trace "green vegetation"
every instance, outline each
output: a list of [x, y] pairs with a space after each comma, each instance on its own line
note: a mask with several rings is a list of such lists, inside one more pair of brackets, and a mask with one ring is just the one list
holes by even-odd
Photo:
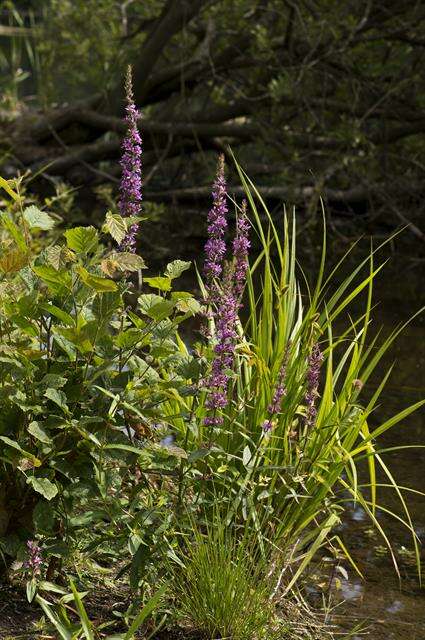
[[[162, 625], [185, 624], [203, 637], [262, 638], [278, 633], [300, 638], [288, 619], [278, 618], [276, 605], [302, 586], [305, 571], [325, 551], [351, 559], [338, 528], [347, 505], [356, 502], [364, 509], [397, 563], [390, 542], [378, 518], [379, 491], [378, 468], [400, 499], [402, 514], [393, 514], [410, 529], [419, 569], [417, 540], [402, 492], [380, 455], [380, 437], [425, 403], [420, 401], [375, 427], [370, 424], [390, 370], [367, 401], [361, 399], [372, 373], [403, 327], [399, 327], [379, 346], [377, 336], [370, 339], [373, 282], [383, 265], [376, 263], [379, 247], [344, 280], [339, 279], [340, 264], [326, 273], [326, 235], [316, 281], [308, 284], [297, 265], [295, 219], [289, 216], [275, 224], [254, 185], [236, 164], [248, 202], [251, 236], [257, 235], [263, 249], [249, 261], [242, 309], [231, 338], [232, 360], [226, 362], [223, 404], [212, 410], [213, 386], [210, 378], [219, 354], [224, 300], [229, 300], [229, 274], [236, 280], [237, 254], [218, 278], [208, 281], [199, 276], [202, 299], [178, 288], [178, 279], [191, 264], [176, 259], [158, 277], [146, 277], [141, 256], [116, 250], [137, 220], [108, 212], [103, 228], [79, 227], [64, 230], [58, 217], [33, 205], [25, 206], [21, 180], [0, 181], [9, 206], [1, 215], [0, 296], [0, 456], [1, 460], [0, 545], [4, 566], [15, 580], [27, 580], [28, 599], [40, 602], [47, 623], [55, 627], [61, 638], [132, 638], [139, 626], [148, 638]], [[82, 597], [102, 580], [131, 587], [131, 604], [125, 613], [98, 624], [91, 623]], [[209, 339], [183, 341], [180, 327], [194, 318], [209, 325]], [[363, 314], [353, 318], [349, 305], [358, 298], [364, 299]], [[70, 590], [54, 584], [56, 577], [70, 576]], [[246, 210], [235, 204], [239, 220]]]

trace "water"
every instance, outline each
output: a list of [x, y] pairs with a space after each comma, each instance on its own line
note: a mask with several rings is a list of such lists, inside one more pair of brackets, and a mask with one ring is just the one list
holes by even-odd
[[[343, 526], [343, 537], [364, 577], [363, 581], [345, 561], [344, 565], [350, 574], [347, 581], [339, 575], [340, 587], [336, 600], [345, 601], [335, 610], [333, 619], [347, 630], [354, 627], [359, 620], [363, 621], [370, 640], [425, 640], [425, 589], [420, 587], [415, 561], [411, 536], [402, 524], [384, 513], [378, 514], [392, 543], [399, 567], [400, 579], [395, 571], [391, 556], [379, 534], [373, 533], [368, 518], [361, 508], [352, 509]], [[385, 368], [395, 362], [395, 368], [382, 398], [381, 405], [373, 420], [374, 426], [411, 404], [425, 398], [425, 315], [421, 314], [405, 329], [391, 349], [380, 368], [379, 375], [383, 375]], [[377, 283], [376, 297], [381, 303], [375, 314], [375, 325], [382, 325], [387, 333], [425, 304], [424, 278], [425, 262], [410, 259], [407, 255], [396, 255], [392, 260]], [[425, 448], [411, 448], [385, 454], [384, 459], [399, 484], [417, 491], [425, 491]], [[380, 447], [392, 447], [400, 445], [425, 445], [425, 409], [421, 408], [383, 436]], [[414, 493], [404, 493], [417, 535], [425, 547], [425, 497]], [[402, 515], [400, 503], [394, 493], [388, 490], [381, 490], [378, 499], [385, 507]], [[421, 547], [422, 561], [425, 567], [425, 552]], [[366, 636], [357, 634], [352, 637], [357, 640]]]

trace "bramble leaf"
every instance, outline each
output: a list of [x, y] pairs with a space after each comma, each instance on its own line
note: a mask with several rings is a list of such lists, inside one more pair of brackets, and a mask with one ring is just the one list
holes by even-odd
[[77, 252], [78, 253], [86, 254], [95, 251], [98, 245], [98, 231], [92, 226], [85, 227], [79, 226], [65, 231], [65, 235], [68, 248]]
[[121, 244], [125, 237], [127, 232], [127, 228], [125, 220], [118, 214], [113, 214], [110, 210], [106, 214], [105, 223], [103, 226], [102, 231], [110, 234], [117, 244]]
[[78, 267], [78, 272], [83, 283], [98, 292], [107, 292], [116, 291], [117, 287], [116, 283], [112, 280], [104, 278], [91, 274], [85, 269], [82, 267]]
[[189, 261], [175, 260], [166, 265], [165, 276], [170, 277], [168, 278], [174, 279], [180, 276], [183, 272], [191, 267], [191, 262]]
[[34, 205], [31, 205], [25, 209], [23, 213], [23, 217], [31, 229], [32, 228], [37, 228], [43, 230], [50, 230], [55, 226], [56, 222], [51, 216]]

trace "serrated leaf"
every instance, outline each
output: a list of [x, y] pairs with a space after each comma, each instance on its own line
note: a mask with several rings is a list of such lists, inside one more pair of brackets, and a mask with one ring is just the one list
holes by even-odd
[[44, 253], [47, 262], [53, 266], [57, 270], [58, 270], [66, 265], [67, 263], [76, 261], [76, 257], [74, 252], [70, 250], [67, 246], [63, 245], [54, 245], [46, 248]]
[[41, 442], [47, 444], [51, 444], [52, 440], [48, 434], [38, 422], [34, 421], [28, 425], [28, 432]]
[[96, 250], [98, 243], [98, 232], [93, 226], [83, 227], [81, 226], [66, 230], [64, 235], [65, 235], [68, 248], [78, 253], [86, 254]]
[[122, 217], [118, 214], [113, 214], [109, 210], [106, 214], [105, 223], [103, 226], [102, 230], [110, 234], [117, 244], [121, 244], [125, 237], [127, 232], [127, 227], [126, 223]]
[[165, 275], [170, 278], [174, 279], [180, 276], [183, 272], [191, 267], [191, 262], [187, 261], [178, 260], [174, 260], [168, 264], [165, 271]]
[[167, 300], [156, 294], [143, 294], [137, 299], [142, 313], [157, 321], [167, 318], [174, 308], [174, 301]]
[[65, 394], [63, 391], [53, 388], [48, 388], [43, 395], [59, 406], [62, 410], [67, 411], [68, 409], [66, 401], [67, 399]]
[[83, 267], [79, 267], [78, 272], [81, 279], [84, 284], [98, 292], [109, 292], [117, 290], [117, 284], [112, 280], [91, 274]]
[[122, 303], [121, 295], [117, 292], [105, 292], [100, 295], [96, 296], [94, 300], [92, 309], [93, 313], [99, 320], [104, 321], [114, 314], [120, 307]]
[[51, 265], [58, 271], [62, 265], [61, 256], [62, 251], [62, 247], [57, 245], [53, 245], [55, 246], [50, 246], [46, 248], [45, 253], [47, 262]]
[[201, 309], [201, 305], [195, 298], [191, 297], [186, 299], [181, 299], [176, 302], [176, 308], [183, 313], [189, 313], [193, 315], [199, 313]]
[[36, 492], [41, 494], [45, 498], [50, 501], [52, 499], [58, 494], [58, 487], [47, 478], [37, 478], [33, 476], [29, 476], [27, 479], [27, 484], [31, 485]]
[[49, 230], [53, 228], [56, 223], [54, 219], [45, 212], [39, 209], [35, 205], [31, 205], [24, 210], [23, 215], [24, 220], [26, 221], [30, 228], [38, 228], [42, 230]]
[[109, 255], [109, 259], [113, 261], [121, 271], [137, 271], [140, 269], [145, 269], [146, 265], [142, 257], [134, 253], [126, 252], [115, 252]]
[[142, 312], [147, 315], [150, 310], [156, 305], [163, 302], [164, 298], [159, 295], [155, 294], [141, 294], [138, 299], [138, 303]]

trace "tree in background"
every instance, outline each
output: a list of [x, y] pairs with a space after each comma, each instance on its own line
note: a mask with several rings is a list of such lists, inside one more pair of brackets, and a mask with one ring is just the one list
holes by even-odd
[[[423, 144], [425, 129], [425, 81], [423, 75], [425, 44], [425, 1], [402, 3], [391, 0], [233, 0], [44, 0], [37, 2], [3, 2], [0, 26], [1, 63], [5, 71], [0, 125], [1, 173], [23, 171], [41, 172], [39, 177], [60, 176], [75, 185], [94, 185], [117, 178], [120, 138], [125, 128], [123, 121], [122, 81], [127, 63], [133, 64], [136, 102], [142, 111], [142, 127], [144, 135], [146, 199], [204, 196], [208, 189], [198, 185], [208, 176], [218, 150], [227, 153], [229, 143], [266, 196], [281, 198], [315, 212], [319, 195], [324, 196], [331, 211], [366, 212], [389, 229], [414, 217], [410, 230], [423, 241]], [[10, 91], [19, 83], [16, 100], [10, 108]], [[174, 178], [178, 175], [183, 188], [176, 190]]]

